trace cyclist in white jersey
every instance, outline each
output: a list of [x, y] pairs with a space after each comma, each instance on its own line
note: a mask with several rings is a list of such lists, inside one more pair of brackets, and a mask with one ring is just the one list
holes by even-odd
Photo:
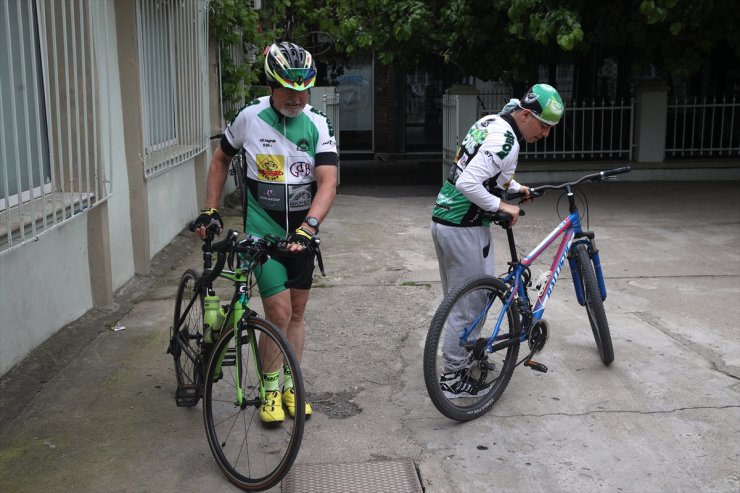
[[[490, 231], [490, 221], [483, 220], [481, 216], [483, 211], [504, 211], [512, 216], [512, 227], [519, 217], [519, 207], [502, 201], [497, 195], [504, 191], [520, 192], [529, 197], [529, 188], [514, 180], [521, 140], [532, 143], [547, 137], [564, 112], [563, 102], [555, 88], [546, 84], [534, 84], [520, 101], [513, 98], [498, 115], [484, 116], [471, 127], [456, 154], [452, 171], [438, 194], [432, 216], [432, 235], [439, 266], [443, 292], [447, 294], [458, 283], [475, 274], [495, 275], [494, 254]], [[490, 388], [490, 383], [483, 389], [468, 374], [467, 363], [454, 331], [444, 331], [450, 336], [443, 343], [443, 355], [446, 369], [439, 382], [447, 398], [467, 397], [485, 395]]]
[[[260, 237], [271, 234], [289, 238], [291, 251], [300, 251], [309, 243], [329, 211], [336, 195], [338, 155], [332, 125], [324, 114], [307, 104], [308, 89], [315, 84], [316, 66], [310, 53], [296, 44], [281, 41], [265, 49], [265, 74], [271, 89], [271, 95], [253, 101], [244, 108], [228, 126], [210, 165], [207, 183], [207, 196], [205, 206], [195, 224], [197, 234], [203, 239], [207, 228], [221, 230], [223, 223], [217, 209], [232, 157], [244, 149], [247, 192], [247, 205], [244, 222], [245, 233]], [[266, 318], [285, 331], [299, 361], [302, 356], [305, 338], [304, 314], [310, 291], [314, 260], [313, 256], [294, 259], [271, 259], [255, 272]], [[264, 422], [282, 422], [285, 418], [284, 405], [291, 417], [295, 415], [295, 400], [291, 376], [284, 367], [281, 388], [279, 367], [265, 372], [267, 399], [261, 409], [260, 416]], [[297, 278], [300, 282], [286, 289], [285, 281]], [[312, 413], [311, 405], [306, 403], [306, 416]]]

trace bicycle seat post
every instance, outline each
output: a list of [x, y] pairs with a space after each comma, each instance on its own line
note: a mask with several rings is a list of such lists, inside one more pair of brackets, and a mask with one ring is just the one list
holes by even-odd
[[510, 227], [506, 229], [508, 242], [512, 261], [512, 264], [515, 264], [519, 262], [516, 250], [514, 237], [513, 232], [513, 228]]

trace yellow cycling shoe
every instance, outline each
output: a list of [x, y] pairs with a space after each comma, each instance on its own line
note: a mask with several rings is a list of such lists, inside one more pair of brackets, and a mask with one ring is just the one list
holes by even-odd
[[282, 399], [280, 390], [274, 391], [266, 391], [265, 402], [260, 409], [260, 417], [263, 423], [278, 423], [284, 421], [285, 417], [285, 414], [282, 408]]
[[[295, 416], [295, 392], [294, 388], [289, 388], [291, 389], [284, 390], [283, 398], [283, 402], [287, 408], [290, 416], [293, 417]], [[305, 412], [306, 418], [312, 414], [312, 409], [309, 403], [307, 401], [305, 404]]]

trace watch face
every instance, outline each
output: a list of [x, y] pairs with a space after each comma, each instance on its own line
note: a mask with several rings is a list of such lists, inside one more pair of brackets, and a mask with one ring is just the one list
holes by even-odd
[[314, 228], [318, 228], [319, 224], [319, 221], [314, 217], [306, 217], [305, 219], [305, 223]]

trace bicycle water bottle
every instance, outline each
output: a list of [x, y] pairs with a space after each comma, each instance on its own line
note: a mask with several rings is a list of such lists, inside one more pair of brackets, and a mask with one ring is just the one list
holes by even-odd
[[204, 342], [209, 343], [213, 343], [213, 332], [220, 330], [222, 323], [223, 325], [224, 315], [220, 303], [220, 297], [213, 295], [215, 296], [205, 296], [204, 301]]

